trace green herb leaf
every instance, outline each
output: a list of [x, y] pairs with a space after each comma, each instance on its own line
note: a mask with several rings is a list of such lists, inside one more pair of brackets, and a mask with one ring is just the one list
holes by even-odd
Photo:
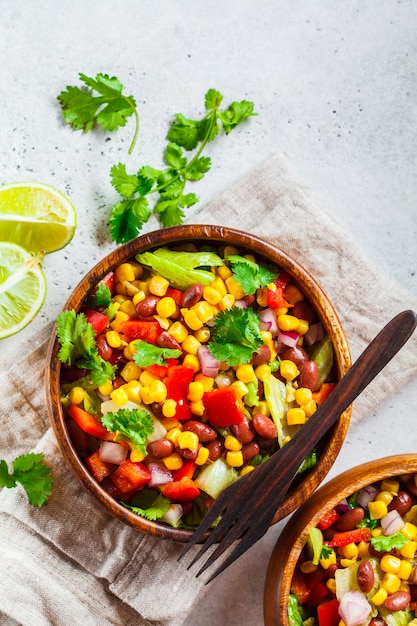
[[232, 272], [235, 279], [241, 286], [246, 295], [251, 295], [255, 293], [258, 288], [267, 286], [267, 285], [275, 280], [278, 274], [278, 270], [275, 271], [264, 266], [261, 266], [254, 262], [246, 258], [239, 255], [228, 255], [227, 259], [232, 265]]
[[87, 299], [87, 303], [90, 308], [95, 308], [99, 307], [101, 308], [105, 308], [109, 307], [112, 301], [111, 293], [108, 287], [104, 284], [100, 283], [97, 288], [94, 294], [93, 294]]
[[146, 452], [147, 437], [151, 435], [154, 429], [154, 425], [149, 412], [144, 409], [134, 409], [130, 410], [121, 408], [116, 413], [108, 412], [102, 417], [102, 424], [111, 432], [118, 432], [114, 440], [118, 441], [122, 440], [128, 442], [132, 449], [136, 450], [145, 456]]
[[143, 506], [136, 506], [136, 502], [140, 503], [140, 497], [143, 491], [151, 491], [149, 490], [142, 490], [138, 497], [135, 497], [130, 505], [123, 503], [124, 505], [135, 513], [151, 521], [155, 521], [161, 518], [169, 510], [171, 503], [169, 499], [160, 494], [155, 498], [153, 492], [152, 498], [152, 502]]
[[17, 486], [19, 482], [25, 490], [30, 504], [36, 507], [40, 507], [44, 505], [52, 491], [53, 481], [49, 467], [44, 462], [44, 455], [41, 453], [29, 453], [17, 457], [13, 462], [13, 472], [9, 474], [6, 461], [0, 460], [0, 487], [13, 488]]
[[161, 348], [148, 343], [142, 340], [137, 340], [135, 343], [135, 352], [133, 356], [133, 360], [139, 367], [144, 368], [157, 364], [160, 365], [165, 365], [168, 358], [176, 359], [182, 355], [182, 351], [180, 350], [165, 348]]
[[90, 131], [96, 124], [109, 131], [113, 131], [125, 125], [128, 117], [134, 115], [136, 124], [134, 137], [129, 148], [129, 154], [133, 150], [139, 130], [139, 118], [134, 97], [123, 95], [123, 86], [119, 79], [102, 73], [97, 74], [95, 79], [79, 73], [80, 80], [84, 83], [84, 87], [69, 86], [59, 94], [58, 99], [61, 106], [64, 120], [77, 130]]
[[130, 200], [129, 199], [123, 200], [114, 206], [110, 218], [109, 222], [112, 238], [120, 243], [125, 243], [138, 236], [144, 223], [149, 219], [151, 213], [149, 207], [148, 200], [141, 196]]
[[382, 535], [376, 536], [371, 538], [371, 544], [377, 551], [382, 552], [388, 552], [393, 549], [401, 549], [406, 544], [408, 540], [402, 532], [398, 532], [394, 534], [386, 536]]
[[250, 362], [253, 354], [258, 351], [263, 342], [260, 327], [260, 317], [250, 308], [245, 309], [234, 307], [232, 309], [221, 311], [214, 319], [214, 325], [212, 329], [212, 340], [208, 345], [209, 350], [215, 358], [225, 362], [230, 366], [238, 365]]

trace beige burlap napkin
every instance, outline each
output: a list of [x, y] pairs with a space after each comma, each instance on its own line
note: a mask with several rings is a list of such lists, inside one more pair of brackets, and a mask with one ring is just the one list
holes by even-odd
[[[83, 491], [62, 462], [48, 422], [43, 385], [43, 374], [49, 326], [37, 340], [37, 347], [25, 359], [0, 375], [0, 457], [10, 461], [19, 454], [31, 450], [43, 452], [54, 474], [54, 491], [45, 508], [38, 509], [28, 506], [24, 491], [3, 489], [0, 495], [0, 535], [8, 538], [2, 544], [0, 587], [0, 624], [42, 626], [72, 624], [180, 626], [199, 595], [207, 590], [203, 577], [198, 579], [177, 558], [182, 546], [140, 534], [110, 516]], [[241, 228], [272, 240], [294, 257], [316, 276], [336, 306], [346, 330], [354, 359], [388, 320], [401, 310], [409, 308], [417, 309], [417, 300], [372, 266], [350, 236], [321, 208], [311, 193], [301, 182], [284, 156], [276, 155], [213, 202], [206, 206], [193, 218], [193, 222], [219, 224]], [[359, 420], [371, 411], [417, 371], [417, 337], [413, 337], [388, 367], [355, 404], [353, 419]]]

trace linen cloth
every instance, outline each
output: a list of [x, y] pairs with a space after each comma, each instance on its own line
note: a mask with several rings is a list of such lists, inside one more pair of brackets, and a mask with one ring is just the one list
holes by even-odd
[[[187, 571], [186, 564], [192, 557], [176, 562], [183, 545], [143, 535], [108, 515], [76, 482], [60, 457], [47, 417], [43, 379], [47, 341], [52, 331], [49, 325], [36, 339], [32, 353], [0, 375], [0, 457], [10, 462], [18, 455], [32, 450], [43, 453], [53, 473], [54, 489], [47, 505], [39, 510], [28, 505], [26, 496], [20, 488], [0, 491], [0, 535], [2, 539], [0, 590], [0, 624], [10, 626], [110, 625], [131, 626], [179, 626], [185, 619], [196, 599], [207, 590], [204, 576], [197, 579], [194, 571]], [[193, 222], [237, 227], [270, 240], [285, 250], [313, 274], [332, 300], [344, 326], [354, 360], [388, 320], [403, 309], [417, 309], [417, 301], [404, 289], [384, 275], [369, 262], [352, 237], [324, 210], [311, 192], [302, 182], [285, 156], [278, 153], [193, 216]], [[359, 421], [417, 372], [417, 336], [413, 336], [396, 357], [354, 404], [352, 421]]]

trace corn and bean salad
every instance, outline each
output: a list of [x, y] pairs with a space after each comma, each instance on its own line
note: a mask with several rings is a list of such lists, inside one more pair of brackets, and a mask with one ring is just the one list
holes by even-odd
[[317, 526], [311, 529], [309, 538], [301, 554], [293, 576], [289, 604], [289, 623], [307, 626], [402, 626], [408, 624], [417, 626], [417, 473], [386, 479], [362, 489], [325, 514]]
[[[310, 302], [285, 270], [269, 266], [245, 251], [228, 246], [206, 249], [188, 244], [180, 249], [161, 248], [137, 255], [105, 276], [84, 302], [80, 312], [63, 311], [57, 321], [61, 363], [61, 399], [70, 436], [84, 463], [103, 489], [139, 515], [176, 526], [192, 528], [197, 526], [217, 495], [234, 480], [251, 471], [292, 438], [335, 386], [332, 343]], [[314, 449], [301, 470], [315, 465]]]

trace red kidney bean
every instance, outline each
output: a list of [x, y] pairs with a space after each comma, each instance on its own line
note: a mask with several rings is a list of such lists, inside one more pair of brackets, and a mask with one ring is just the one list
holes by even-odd
[[360, 562], [357, 572], [357, 579], [358, 585], [360, 589], [363, 593], [368, 593], [372, 588], [374, 584], [374, 573], [373, 568], [369, 560], [365, 560]]
[[207, 425], [201, 422], [195, 420], [191, 420], [183, 423], [183, 431], [190, 431], [196, 434], [200, 442], [205, 443], [213, 441], [216, 439], [217, 435], [216, 431]]
[[74, 382], [85, 376], [88, 370], [79, 368], [76, 366], [72, 366], [68, 367], [63, 365], [61, 372], [62, 380], [66, 382]]
[[163, 414], [162, 410], [163, 406], [163, 402], [155, 402], [151, 404], [151, 410], [154, 416], [162, 420], [166, 418]]
[[89, 435], [84, 431], [80, 427], [71, 417], [67, 421], [67, 426], [70, 437], [78, 453], [82, 454], [86, 454], [89, 450]]
[[208, 448], [209, 452], [209, 456], [208, 458], [212, 461], [218, 460], [217, 459], [221, 456], [224, 449], [224, 444], [218, 439], [208, 443], [206, 447]]
[[336, 563], [332, 563], [334, 564], [329, 565], [329, 567], [323, 571], [327, 579], [328, 578], [329, 579], [334, 578], [335, 573], [338, 568], [338, 564]]
[[405, 491], [399, 491], [397, 495], [394, 496], [392, 500], [388, 506], [388, 511], [395, 510], [402, 516], [411, 508], [412, 504], [412, 500], [410, 495]]
[[268, 439], [273, 439], [277, 437], [277, 430], [275, 425], [273, 421], [268, 417], [260, 413], [257, 413], [253, 415], [251, 423], [256, 432], [262, 437]]
[[276, 438], [270, 439], [272, 438], [266, 438], [259, 436], [261, 435], [256, 434], [255, 439], [259, 446], [260, 450], [267, 452], [268, 452], [273, 448], [276, 443]]
[[123, 376], [118, 375], [112, 382], [113, 388], [116, 389], [126, 384], [126, 381], [121, 377]]
[[336, 526], [339, 531], [344, 531], [353, 530], [362, 520], [364, 516], [364, 510], [362, 507], [358, 506], [343, 513], [340, 518], [337, 522]]
[[261, 345], [258, 353], [254, 353], [253, 357], [252, 357], [251, 362], [254, 366], [265, 364], [263, 363], [268, 363], [271, 359], [271, 351], [268, 345]]
[[255, 295], [253, 293], [252, 295], [248, 295], [244, 296], [243, 300], [250, 306], [254, 303], [255, 299]]
[[370, 622], [369, 621], [369, 626], [386, 626], [386, 622], [381, 618], [372, 618]]
[[314, 309], [311, 304], [304, 300], [303, 301], [297, 302], [292, 309], [292, 314], [296, 317], [308, 321], [310, 324], [315, 322], [317, 318], [316, 313]]
[[[197, 457], [199, 448], [195, 450], [184, 448], [177, 447], [175, 450], [178, 455], [187, 460], [195, 461]], [[201, 447], [201, 444], [198, 446]]]
[[201, 298], [203, 293], [203, 285], [199, 283], [195, 283], [186, 289], [182, 297], [181, 305], [185, 308], [189, 308], [196, 304]]
[[251, 422], [245, 416], [241, 423], [237, 424], [231, 426], [230, 429], [234, 436], [243, 444], [249, 443], [254, 439], [255, 435], [255, 430]]
[[141, 301], [136, 304], [136, 310], [137, 314], [141, 317], [148, 317], [156, 314], [156, 306], [160, 298], [159, 296], [151, 295], [146, 297]]
[[317, 387], [318, 381], [318, 369], [317, 365], [314, 361], [308, 360], [299, 365], [300, 373], [297, 380], [299, 387], [303, 387], [313, 390]]
[[151, 456], [157, 459], [161, 459], [166, 457], [170, 455], [174, 450], [174, 444], [170, 440], [166, 439], [160, 439], [155, 441], [148, 443], [147, 448], [147, 453]]
[[244, 463], [250, 462], [252, 459], [256, 457], [259, 452], [260, 449], [258, 444], [254, 441], [249, 442], [242, 445], [242, 454]]
[[168, 332], [164, 331], [160, 333], [157, 339], [157, 343], [160, 348], [167, 348], [171, 349], [182, 350], [180, 345]]
[[396, 611], [404, 610], [408, 605], [410, 603], [411, 597], [409, 593], [404, 591], [398, 591], [388, 596], [384, 603], [384, 605], [387, 610], [395, 612]]
[[100, 357], [107, 361], [112, 357], [113, 351], [112, 347], [108, 344], [105, 333], [101, 333], [101, 334], [97, 336], [95, 340], [97, 349]]
[[304, 349], [299, 346], [294, 346], [296, 347], [287, 348], [282, 351], [280, 355], [283, 360], [290, 360], [294, 362], [299, 368], [302, 363], [308, 360], [308, 356]]

